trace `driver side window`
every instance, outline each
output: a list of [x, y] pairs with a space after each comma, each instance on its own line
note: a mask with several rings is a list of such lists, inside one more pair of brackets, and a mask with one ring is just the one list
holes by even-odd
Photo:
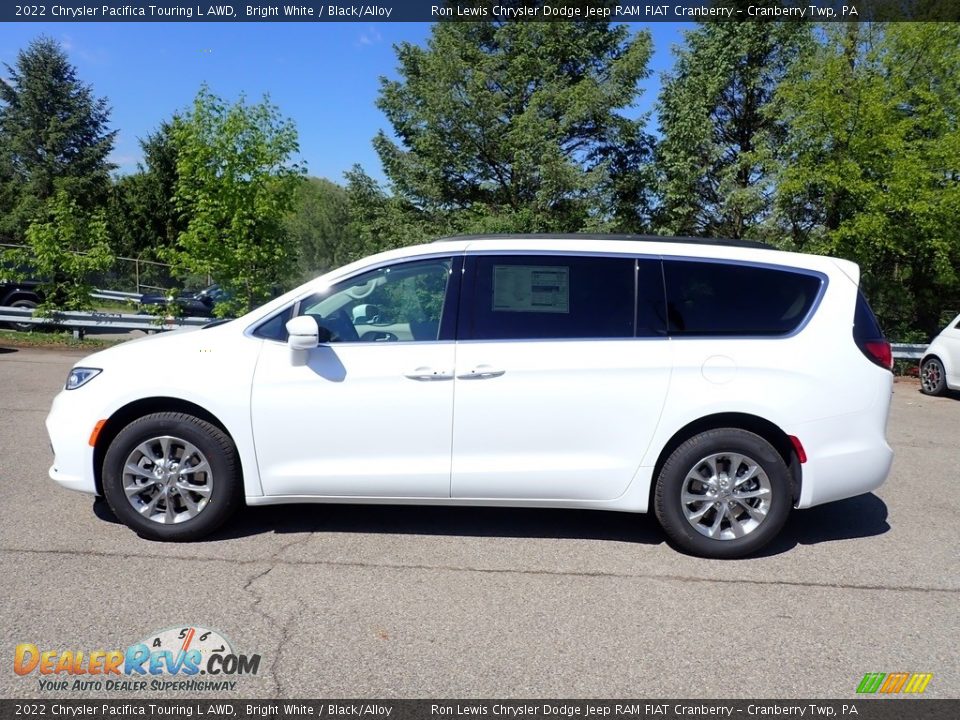
[[405, 263], [371, 271], [332, 286], [327, 291], [310, 296], [300, 302], [297, 314], [313, 316], [319, 325], [331, 333], [330, 342], [400, 342], [438, 340], [444, 302], [451, 273], [451, 260], [443, 258]]

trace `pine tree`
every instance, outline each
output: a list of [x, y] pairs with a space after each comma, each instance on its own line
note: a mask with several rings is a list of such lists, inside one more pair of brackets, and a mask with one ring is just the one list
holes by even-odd
[[676, 51], [675, 69], [667, 76], [657, 105], [662, 139], [656, 152], [662, 200], [657, 223], [659, 230], [673, 234], [738, 238], [761, 236], [772, 209], [774, 163], [772, 152], [785, 133], [774, 104], [776, 87], [810, 41], [811, 33], [804, 23], [754, 22], [705, 23], [686, 34], [685, 45]]
[[0, 233], [22, 242], [31, 222], [40, 215], [46, 202], [60, 192], [65, 193], [80, 211], [102, 206], [108, 187], [111, 165], [106, 159], [112, 149], [116, 131], [108, 130], [109, 108], [104, 98], [96, 98], [90, 86], [80, 81], [76, 71], [57, 42], [42, 36], [20, 52], [13, 67], [6, 65], [8, 80], [0, 79]]

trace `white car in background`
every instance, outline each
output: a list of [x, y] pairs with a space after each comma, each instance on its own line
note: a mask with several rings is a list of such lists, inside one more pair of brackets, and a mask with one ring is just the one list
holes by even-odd
[[934, 395], [943, 394], [947, 389], [954, 390], [960, 390], [960, 314], [947, 325], [947, 326], [933, 341], [926, 350], [920, 364], [921, 389], [925, 394]]
[[588, 508], [654, 514], [678, 547], [706, 557], [733, 558], [756, 552], [778, 534], [793, 507], [804, 508], [869, 492], [885, 481], [893, 458], [884, 433], [892, 394], [891, 350], [859, 288], [859, 267], [842, 259], [782, 252], [755, 243], [577, 235], [457, 238], [378, 254], [327, 274], [235, 320], [199, 330], [128, 342], [85, 358], [73, 368], [46, 421], [55, 456], [49, 475], [64, 487], [105, 496], [117, 516], [140, 535], [157, 540], [196, 540], [216, 530], [238, 506], [312, 502]]

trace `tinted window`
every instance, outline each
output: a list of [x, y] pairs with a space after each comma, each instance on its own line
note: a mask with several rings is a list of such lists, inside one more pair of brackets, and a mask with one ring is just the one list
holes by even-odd
[[635, 299], [635, 261], [631, 258], [543, 256], [478, 256], [468, 261], [468, 276], [472, 268], [473, 290], [472, 301], [464, 314], [460, 338], [490, 340], [505, 339], [633, 338], [634, 334]]
[[795, 330], [806, 316], [817, 296], [822, 281], [818, 277], [787, 270], [713, 262], [666, 260], [664, 264], [669, 330], [672, 335], [726, 336], [773, 336], [787, 334]]
[[857, 301], [855, 311], [853, 335], [856, 340], [872, 340], [883, 339], [884, 335], [875, 316], [864, 295], [858, 291]]

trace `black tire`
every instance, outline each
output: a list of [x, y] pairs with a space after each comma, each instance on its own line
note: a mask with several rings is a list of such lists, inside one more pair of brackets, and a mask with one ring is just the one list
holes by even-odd
[[[28, 298], [21, 298], [10, 302], [8, 306], [10, 307], [35, 310], [38, 306], [38, 302]], [[36, 327], [30, 323], [23, 323], [11, 322], [7, 324], [11, 329], [19, 331], [29, 331]]]
[[925, 394], [933, 396], [941, 395], [946, 391], [945, 369], [941, 361], [938, 357], [932, 356], [923, 360], [920, 369], [921, 391]]
[[[684, 551], [707, 558], [732, 559], [753, 554], [769, 543], [782, 529], [793, 503], [789, 471], [778, 451], [759, 435], [740, 429], [725, 428], [707, 431], [691, 438], [678, 447], [665, 462], [657, 480], [654, 502], [656, 516], [669, 538]], [[684, 491], [694, 495], [704, 494], [710, 500], [683, 502]], [[743, 501], [748, 492], [758, 494], [745, 499], [750, 508], [735, 499], [734, 488], [738, 489]], [[757, 470], [751, 473], [751, 463], [736, 461], [734, 456], [742, 456], [756, 464]], [[702, 514], [701, 518], [688, 520], [685, 510], [693, 515]], [[730, 481], [731, 465], [734, 461], [738, 468], [733, 469], [734, 481]], [[710, 458], [714, 458], [714, 474], [710, 475]], [[704, 533], [714, 529], [718, 537], [709, 537]], [[708, 481], [718, 489], [709, 490]], [[750, 473], [750, 480], [742, 480]]]
[[[171, 412], [159, 412], [142, 417], [128, 424], [110, 444], [105, 457], [102, 474], [104, 494], [116, 517], [144, 538], [162, 541], [193, 541], [208, 535], [221, 526], [242, 503], [243, 492], [239, 461], [234, 443], [224, 431], [212, 424], [188, 414]], [[164, 493], [151, 511], [148, 506], [163, 483], [159, 481], [144, 480], [144, 492], [135, 494], [130, 501], [124, 489], [124, 482], [132, 483], [137, 476], [124, 470], [133, 453], [140, 453], [140, 461], [132, 463], [140, 468], [144, 476], [156, 470], [158, 457], [153, 457], [162, 437], [170, 437], [169, 450], [162, 453], [175, 460], [187, 462], [198, 459], [191, 466], [202, 467], [200, 460], [206, 459], [209, 472], [200, 471], [185, 473], [189, 478], [185, 485], [167, 489], [169, 497]], [[153, 512], [159, 508], [168, 509], [177, 520], [163, 523], [145, 516], [133, 504], [160, 517], [162, 511]], [[189, 518], [188, 501], [201, 507]], [[137, 449], [144, 444], [150, 444], [151, 457]], [[208, 481], [210, 488], [205, 496], [198, 495]], [[192, 445], [199, 453], [187, 453], [186, 444]], [[176, 441], [180, 441], [179, 458], [175, 457], [178, 451]], [[196, 491], [184, 491], [183, 487], [196, 488]]]

